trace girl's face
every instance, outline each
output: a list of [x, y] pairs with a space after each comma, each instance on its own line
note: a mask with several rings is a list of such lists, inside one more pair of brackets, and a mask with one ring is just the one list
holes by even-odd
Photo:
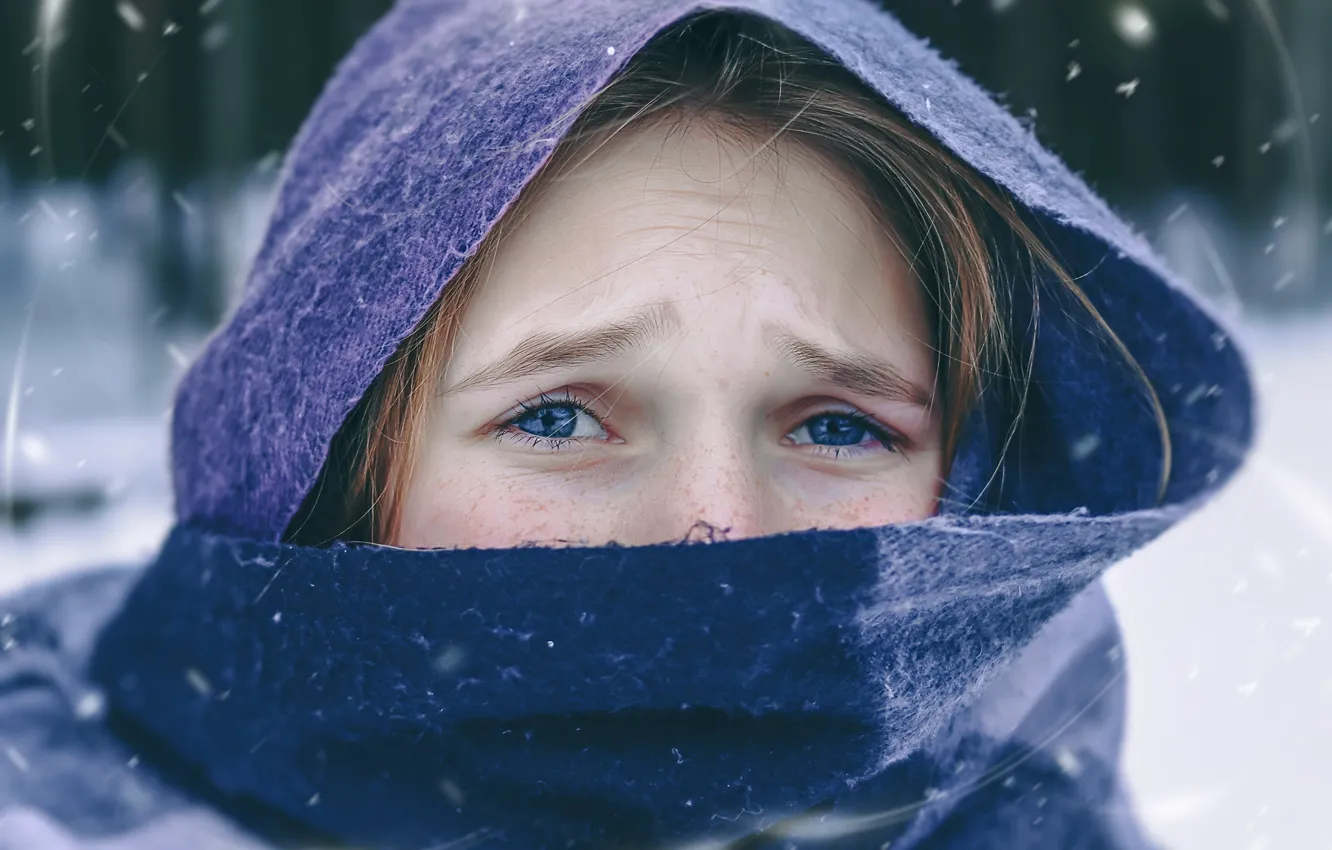
[[773, 151], [723, 138], [701, 121], [684, 126], [652, 125], [618, 136], [544, 191], [526, 219], [510, 230], [462, 319], [462, 329], [418, 445], [395, 545], [405, 547], [509, 547], [529, 542], [639, 545], [681, 539], [701, 520], [735, 538], [812, 528], [875, 526], [932, 515], [941, 486], [941, 422], [932, 401], [935, 378], [930, 326], [922, 291], [899, 250], [849, 181], [815, 154], [783, 139]]

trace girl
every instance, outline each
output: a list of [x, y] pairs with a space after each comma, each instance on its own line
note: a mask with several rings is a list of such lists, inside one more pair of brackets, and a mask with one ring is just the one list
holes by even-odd
[[1123, 660], [1099, 573], [1197, 507], [1233, 475], [1250, 440], [1252, 402], [1245, 367], [1229, 338], [1089, 190], [972, 85], [889, 18], [861, 0], [738, 0], [713, 8], [682, 0], [503, 3], [414, 0], [393, 10], [345, 60], [300, 134], [244, 300], [181, 384], [172, 425], [177, 525], [147, 570], [92, 573], [34, 590], [9, 604], [0, 709], [9, 759], [0, 761], [1, 832], [13, 846], [224, 846], [1116, 848], [1145, 846], [1116, 773], [1123, 714]]

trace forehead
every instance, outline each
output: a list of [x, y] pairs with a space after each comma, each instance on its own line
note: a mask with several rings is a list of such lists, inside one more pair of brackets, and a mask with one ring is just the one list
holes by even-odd
[[685, 122], [656, 122], [615, 135], [574, 167], [543, 183], [521, 222], [508, 231], [465, 318], [465, 327], [495, 334], [496, 344], [551, 324], [593, 322], [662, 302], [674, 303], [688, 323], [724, 315], [743, 322], [774, 320], [816, 329], [861, 345], [928, 339], [929, 328], [920, 287], [889, 228], [851, 176], [831, 160], [788, 138], [745, 140], [700, 120]]

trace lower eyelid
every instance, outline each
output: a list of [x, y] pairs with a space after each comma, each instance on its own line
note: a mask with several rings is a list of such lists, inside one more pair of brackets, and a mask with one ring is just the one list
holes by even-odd
[[570, 444], [581, 445], [585, 440], [578, 438], [565, 438], [543, 437], [531, 434], [506, 426], [502, 426], [493, 431], [492, 436], [498, 440], [506, 440], [514, 443], [532, 447], [542, 451], [556, 452], [565, 450]]

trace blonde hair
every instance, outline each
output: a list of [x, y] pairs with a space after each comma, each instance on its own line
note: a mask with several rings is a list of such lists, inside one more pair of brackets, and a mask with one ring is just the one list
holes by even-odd
[[731, 12], [704, 12], [677, 24], [653, 40], [583, 108], [542, 169], [464, 264], [376, 379], [335, 438], [319, 482], [293, 522], [289, 540], [318, 545], [338, 538], [389, 543], [395, 536], [401, 498], [409, 482], [411, 452], [448, 361], [465, 310], [508, 229], [521, 220], [548, 180], [574, 167], [613, 136], [649, 120], [708, 120], [713, 128], [766, 144], [784, 136], [834, 161], [859, 180], [890, 234], [895, 234], [924, 289], [932, 313], [944, 458], [952, 458], [968, 414], [988, 387], [1011, 395], [1016, 414], [1007, 436], [1014, 436], [1027, 391], [1032, 351], [1019, 352], [1009, 320], [1011, 295], [1017, 285], [1030, 287], [1032, 324], [1038, 315], [1036, 272], [1043, 267], [1058, 279], [1138, 377], [1154, 411], [1165, 452], [1160, 488], [1169, 477], [1169, 438], [1160, 402], [1141, 368], [1015, 206], [1010, 197], [889, 106], [851, 72], [788, 29], [756, 16]]

